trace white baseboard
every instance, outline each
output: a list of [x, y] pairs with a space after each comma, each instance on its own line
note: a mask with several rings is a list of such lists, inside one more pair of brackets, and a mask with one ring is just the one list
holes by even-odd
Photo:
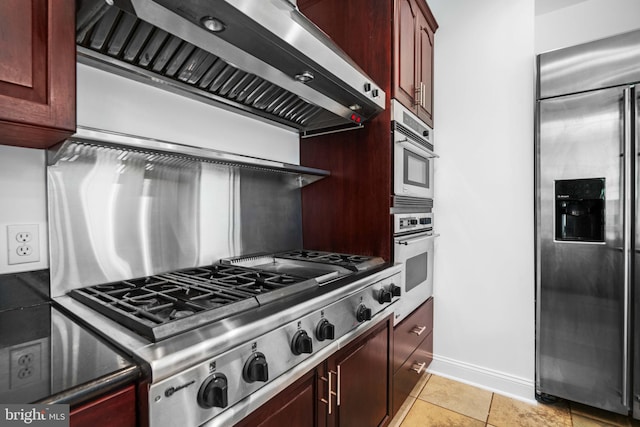
[[434, 355], [432, 363], [427, 371], [433, 374], [444, 377], [484, 389], [509, 397], [529, 403], [536, 403], [535, 398], [535, 390], [534, 381], [502, 372], [456, 360], [441, 356]]

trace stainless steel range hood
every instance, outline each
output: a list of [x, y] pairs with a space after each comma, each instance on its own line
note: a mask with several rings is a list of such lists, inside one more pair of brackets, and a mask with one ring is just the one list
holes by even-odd
[[285, 0], [77, 0], [77, 40], [79, 61], [201, 100], [261, 117], [299, 130], [302, 136], [358, 127], [384, 109], [386, 95], [331, 39], [300, 13], [294, 4]]

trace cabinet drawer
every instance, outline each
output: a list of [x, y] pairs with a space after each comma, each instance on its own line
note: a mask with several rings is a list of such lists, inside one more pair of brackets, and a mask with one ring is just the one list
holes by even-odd
[[407, 359], [394, 376], [393, 409], [393, 414], [395, 415], [432, 361], [433, 355], [433, 334], [430, 333]]
[[398, 325], [394, 328], [394, 350], [393, 371], [395, 372], [406, 361], [409, 356], [433, 329], [433, 298], [429, 298], [425, 303], [420, 306], [410, 315], [406, 318]]

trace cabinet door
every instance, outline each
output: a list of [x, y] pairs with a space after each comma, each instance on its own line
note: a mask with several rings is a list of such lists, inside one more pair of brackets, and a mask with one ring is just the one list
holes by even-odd
[[391, 418], [391, 365], [390, 360], [392, 345], [392, 316], [389, 316], [362, 337], [341, 350], [329, 359], [328, 363], [329, 369], [337, 372], [336, 394], [336, 408], [335, 417], [331, 418], [329, 425], [369, 427], [385, 426]]
[[39, 148], [48, 147], [62, 140], [75, 131], [75, 10], [74, 1], [36, 0], [1, 0], [0, 5], [0, 144], [5, 144]]
[[416, 101], [416, 82], [417, 78], [416, 55], [416, 34], [417, 22], [419, 11], [414, 0], [396, 0], [396, 15], [394, 33], [394, 97], [407, 108], [414, 110]]
[[236, 427], [271, 427], [296, 426], [313, 427], [317, 425], [315, 392], [316, 388], [316, 379], [315, 370], [313, 370], [277, 395], [236, 425]]
[[417, 103], [417, 115], [429, 125], [433, 127], [433, 118], [432, 114], [433, 108], [433, 46], [434, 34], [423, 14], [419, 13], [417, 19], [418, 33], [417, 50], [418, 85], [420, 98]]
[[72, 409], [70, 413], [70, 427], [112, 426], [125, 427], [134, 427], [137, 425], [136, 420], [136, 395], [134, 385], [129, 385], [117, 391], [98, 398], [96, 400]]

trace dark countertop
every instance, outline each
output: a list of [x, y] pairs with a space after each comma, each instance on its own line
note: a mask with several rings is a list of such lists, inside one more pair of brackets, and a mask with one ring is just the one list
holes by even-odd
[[42, 282], [32, 275], [25, 280], [25, 275], [0, 275], [0, 403], [28, 403], [51, 404], [62, 403], [75, 406], [122, 386], [136, 381], [141, 375], [141, 370], [136, 363], [88, 331], [52, 305], [48, 298], [48, 290], [41, 286]]

